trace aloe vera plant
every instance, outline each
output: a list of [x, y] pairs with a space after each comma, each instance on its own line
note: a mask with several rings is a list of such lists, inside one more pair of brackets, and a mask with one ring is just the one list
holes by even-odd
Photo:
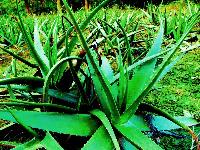
[[[80, 136], [83, 140], [88, 139], [79, 148], [89, 150], [97, 149], [101, 150], [120, 149], [149, 149], [163, 149], [144, 133], [145, 131], [154, 132], [151, 127], [155, 127], [159, 131], [163, 131], [181, 128], [190, 133], [198, 148], [199, 146], [198, 136], [187, 126], [197, 125], [198, 121], [190, 117], [174, 117], [158, 108], [142, 102], [151, 89], [185, 53], [180, 51], [177, 60], [173, 56], [179, 51], [179, 47], [197, 21], [200, 17], [200, 13], [194, 14], [185, 28], [184, 32], [177, 41], [176, 43], [166, 50], [162, 50], [162, 45], [164, 37], [164, 29], [162, 19], [160, 22], [160, 28], [149, 50], [143, 59], [132, 59], [132, 50], [129, 41], [129, 36], [126, 32], [123, 25], [118, 20], [117, 24], [121, 33], [124, 37], [120, 39], [116, 35], [114, 43], [105, 37], [109, 37], [102, 28], [100, 23], [97, 23], [97, 27], [110, 46], [115, 43], [117, 48], [117, 54], [118, 72], [114, 72], [108, 60], [105, 56], [99, 56], [95, 49], [89, 45], [90, 37], [86, 40], [84, 30], [99, 10], [109, 2], [109, 0], [104, 1], [87, 16], [86, 20], [79, 25], [67, 2], [62, 0], [70, 17], [69, 21], [71, 26], [60, 40], [58, 37], [57, 23], [55, 22], [49, 31], [45, 42], [41, 43], [39, 25], [35, 20], [34, 33], [34, 40], [26, 31], [20, 15], [18, 24], [26, 40], [33, 57], [36, 63], [36, 67], [42, 74], [36, 77], [20, 77], [1, 79], [0, 82], [1, 87], [7, 88], [10, 94], [10, 98], [8, 102], [0, 102], [0, 105], [7, 106], [0, 110], [0, 118], [9, 121], [20, 124], [33, 138], [23, 143], [17, 143], [1, 141], [0, 144], [6, 146], [12, 146], [16, 149], [36, 149], [40, 148], [51, 149], [62, 149], [67, 148], [66, 143], [63, 145], [58, 143], [62, 140], [55, 137], [54, 133], [69, 135], [65, 140], [75, 136]], [[84, 51], [81, 50], [79, 56], [72, 56], [75, 45], [83, 47]], [[20, 91], [28, 96], [23, 99], [18, 99], [13, 95], [16, 91]], [[31, 63], [24, 59], [16, 56], [5, 49], [2, 49], [17, 59], [30, 66]], [[127, 55], [122, 55], [121, 47], [125, 44], [127, 51]], [[160, 65], [156, 65], [158, 56], [162, 56], [164, 59]], [[13, 109], [9, 106], [25, 107], [27, 110], [19, 110]], [[64, 90], [58, 87], [59, 82], [64, 82], [63, 86], [68, 87]], [[158, 114], [149, 119], [145, 118], [148, 113]], [[33, 93], [39, 93], [39, 98], [34, 98]], [[35, 111], [28, 109], [30, 107], [39, 110]], [[53, 35], [53, 41], [50, 45], [50, 39]], [[73, 60], [76, 60], [76, 65], [73, 64]], [[59, 48], [64, 45], [63, 49]]]

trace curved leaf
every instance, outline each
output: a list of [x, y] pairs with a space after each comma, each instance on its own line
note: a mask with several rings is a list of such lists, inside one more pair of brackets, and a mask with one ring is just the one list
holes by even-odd
[[13, 84], [22, 84], [34, 86], [42, 86], [44, 82], [44, 79], [36, 77], [14, 77], [16, 78], [1, 79], [0, 81], [0, 85]]
[[[155, 66], [157, 58], [156, 60], [156, 58], [152, 60], [145, 63], [144, 64], [134, 71], [133, 79], [129, 81], [128, 85], [128, 89], [127, 102], [126, 108], [130, 107], [133, 103], [143, 91], [148, 84], [147, 84], [150, 80], [152, 76], [154, 73]], [[161, 24], [160, 30], [156, 39], [155, 40], [153, 45], [147, 54], [145, 58], [149, 57], [153, 55], [158, 54], [161, 50], [161, 46], [163, 37], [164, 29], [162, 25]], [[137, 105], [136, 106], [137, 108]]]
[[132, 144], [137, 148], [139, 149], [146, 150], [152, 150], [150, 149], [157, 150], [162, 150], [162, 148], [160, 147], [149, 138], [142, 133], [141, 131], [136, 128], [134, 128], [125, 124], [121, 124], [123, 125], [115, 125], [116, 129]]
[[100, 119], [106, 129], [110, 136], [110, 138], [111, 138], [116, 150], [120, 150], [119, 144], [116, 137], [110, 122], [106, 116], [102, 111], [98, 110], [94, 110], [90, 112], [92, 113], [91, 114], [95, 115], [98, 119]]
[[[117, 119], [119, 116], [119, 112], [113, 96], [111, 91], [110, 84], [107, 84], [108, 82], [97, 64], [95, 61], [91, 51], [88, 46], [80, 28], [67, 2], [64, 0], [64, 4], [68, 12], [75, 27], [76, 31], [79, 36], [80, 42], [81, 40], [82, 45], [86, 52], [88, 57], [87, 58], [89, 59], [87, 59], [89, 66], [92, 77], [93, 75], [93, 79], [95, 86], [95, 88], [98, 88], [98, 92], [97, 93], [100, 98], [99, 99], [102, 106], [106, 114], [107, 115], [112, 117], [112, 119]], [[105, 0], [104, 2], [106, 2]], [[103, 94], [103, 98], [102, 96]]]
[[[21, 121], [21, 123], [27, 126], [44, 130], [49, 131], [65, 134], [67, 134], [79, 136], [87, 136], [92, 135], [97, 128], [98, 128], [98, 124], [97, 123], [90, 115], [84, 114], [66, 114], [50, 112], [42, 112], [24, 111], [20, 111], [12, 110], [12, 111]], [[16, 121], [13, 117], [9, 112], [5, 110], [1, 110], [0, 113], [0, 119], [16, 122]]]
[[108, 133], [105, 128], [106, 127], [100, 126], [102, 127], [99, 127], [89, 140], [84, 146], [81, 150], [95, 150], [93, 149], [98, 150], [113, 150], [114, 148], [113, 142], [112, 141]]
[[52, 79], [53, 75], [61, 65], [70, 60], [77, 59], [81, 59], [77, 57], [67, 57], [65, 58], [64, 58], [59, 61], [51, 68], [46, 77], [45, 80], [43, 88], [43, 99], [46, 103], [48, 101], [47, 97], [48, 93], [48, 91], [51, 79]]

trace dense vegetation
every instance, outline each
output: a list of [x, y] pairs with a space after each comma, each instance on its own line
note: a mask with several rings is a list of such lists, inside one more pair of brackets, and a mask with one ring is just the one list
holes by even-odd
[[[132, 8], [128, 0], [124, 6], [123, 1], [115, 1], [121, 5], [111, 7], [109, 0], [91, 2], [93, 8], [86, 11], [82, 9], [73, 13], [69, 6], [73, 8], [73, 4], [65, 1], [60, 2], [63, 11], [54, 11], [60, 7], [53, 1], [47, 5], [46, 0], [44, 7], [51, 6], [48, 11], [41, 15], [38, 5], [40, 0], [36, 6], [33, 2], [30, 6], [30, 14], [28, 15], [24, 8], [24, 3], [18, 3], [17, 7], [15, 1], [9, 7], [2, 3], [0, 30], [0, 117], [0, 125], [0, 144], [3, 149], [35, 149], [39, 148], [52, 149], [115, 149], [200, 149], [198, 138], [200, 130], [198, 126], [199, 122], [200, 107], [199, 80], [200, 59], [199, 44], [199, 24], [200, 14], [198, 5], [188, 1], [184, 1], [156, 6], [150, 3], [143, 9]], [[53, 14], [47, 14], [50, 9]]]

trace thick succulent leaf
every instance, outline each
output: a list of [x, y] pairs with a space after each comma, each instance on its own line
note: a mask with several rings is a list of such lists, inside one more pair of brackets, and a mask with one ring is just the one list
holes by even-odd
[[12, 50], [8, 50], [2, 47], [0, 47], [0, 49], [1, 49], [5, 52], [9, 54], [15, 58], [16, 59], [31, 67], [33, 68], [37, 68], [38, 66], [34, 64], [30, 63], [30, 62], [23, 58], [18, 55], [17, 55], [12, 52], [10, 51]]
[[128, 126], [124, 124], [120, 124], [122, 125], [115, 125], [116, 129], [132, 144], [137, 148], [139, 149], [148, 150], [152, 149], [155, 150], [162, 150], [162, 148], [160, 147], [154, 142], [149, 138], [142, 133], [141, 131], [136, 128], [131, 127], [133, 126]]
[[125, 68], [123, 65], [122, 55], [121, 54], [121, 50], [118, 57], [118, 62], [120, 73], [119, 81], [118, 94], [118, 106], [120, 110], [121, 108], [121, 106], [125, 103], [126, 103], [128, 88], [128, 74], [125, 74], [124, 69], [125, 71], [124, 67]]
[[[102, 107], [107, 116], [114, 118], [119, 117], [119, 112], [113, 95], [111, 91], [111, 87], [106, 78], [102, 73], [98, 65], [95, 61], [91, 51], [89, 48], [87, 43], [85, 39], [81, 30], [84, 25], [79, 26], [67, 2], [64, 0], [63, 2], [76, 29], [76, 31], [82, 44], [82, 48], [83, 47], [87, 54], [87, 61], [89, 66], [90, 72], [92, 76], [95, 88], [96, 90], [97, 88], [97, 94], [98, 96]], [[102, 7], [103, 7], [103, 4], [109, 2], [106, 0], [101, 4], [99, 5], [102, 5], [96, 8]], [[89, 20], [92, 19], [92, 17], [91, 14], [89, 17], [91, 16], [91, 18], [89, 18]], [[96, 9], [92, 12], [92, 15], [95, 10], [99, 11]]]
[[106, 129], [109, 134], [111, 139], [112, 139], [113, 144], [116, 150], [120, 150], [119, 144], [117, 140], [116, 136], [114, 132], [110, 122], [108, 118], [106, 117], [105, 113], [101, 112], [103, 111], [98, 110], [95, 110], [91, 111], [91, 114], [95, 115], [98, 119], [100, 119]]
[[60, 66], [68, 61], [75, 59], [81, 59], [77, 57], [67, 57], [65, 58], [64, 58], [59, 61], [51, 68], [46, 76], [43, 88], [43, 99], [44, 101], [48, 101], [48, 93], [49, 85], [51, 84], [51, 80], [55, 72], [56, 71], [57, 71]]
[[95, 150], [93, 149], [98, 150], [113, 150], [114, 148], [113, 142], [112, 141], [107, 131], [104, 126], [102, 126], [97, 129], [97, 130], [92, 136], [89, 140], [84, 146], [82, 149], [83, 150]]
[[162, 73], [160, 75], [158, 79], [157, 78], [157, 82], [161, 80], [174, 66], [185, 54], [185, 53], [180, 54], [182, 55], [177, 56], [175, 60], [173, 60], [170, 64], [166, 66]]
[[[96, 67], [94, 68], [89, 58], [87, 56], [87, 60], [90, 71], [94, 85], [95, 90], [97, 94], [102, 107], [103, 108], [105, 113], [109, 116], [113, 114], [120, 114], [117, 111], [114, 96], [112, 92], [112, 88], [106, 76], [102, 72], [101, 68], [99, 67], [98, 66], [96, 62], [94, 62]], [[98, 75], [97, 73], [98, 71]]]
[[[155, 66], [156, 62], [157, 59], [152, 59], [154, 60], [149, 61], [136, 69], [135, 69], [133, 77], [133, 79], [129, 81], [128, 88], [127, 104], [127, 108], [133, 104], [133, 103], [143, 91], [148, 84], [151, 78], [154, 73]], [[157, 37], [154, 42], [154, 43], [149, 51], [146, 56], [147, 57], [149, 57], [160, 52], [161, 48], [162, 41], [164, 29], [162, 25], [161, 24], [160, 30]]]
[[15, 78], [1, 79], [0, 80], [0, 85], [13, 84], [22, 84], [34, 86], [42, 86], [44, 82], [44, 79], [36, 77], [13, 77]]
[[47, 133], [45, 137], [40, 143], [42, 146], [43, 144], [43, 147], [47, 150], [64, 150], [57, 142], [51, 135], [50, 133]]
[[[110, 84], [111, 82], [114, 78], [114, 73], [110, 64], [110, 63], [106, 57], [101, 57], [102, 64], [101, 67], [102, 72], [107, 78], [109, 82]], [[118, 90], [117, 85], [118, 84], [114, 84], [111, 86], [111, 90], [115, 99], [117, 99]]]
[[51, 135], [50, 133], [47, 133], [45, 137], [42, 141], [36, 140], [32, 140], [23, 144], [20, 145], [13, 149], [14, 150], [35, 150], [41, 148], [45, 148], [47, 150], [63, 150], [63, 149]]
[[101, 57], [102, 64], [101, 67], [102, 71], [107, 78], [110, 83], [111, 83], [112, 79], [113, 81], [114, 75], [111, 65], [110, 64], [110, 63], [106, 57]]
[[23, 144], [21, 144], [18, 146], [17, 146], [11, 150], [35, 150], [39, 148], [42, 148], [41, 144], [40, 146], [39, 143], [41, 141], [37, 140], [33, 139], [34, 140], [31, 140]]
[[[158, 116], [153, 116], [152, 123], [157, 129], [161, 131], [162, 130], [172, 130], [181, 128], [181, 127], [169, 120], [164, 117]], [[173, 118], [175, 118], [175, 119], [184, 124], [187, 126], [192, 126], [200, 124], [200, 122], [199, 122], [195, 119], [191, 117], [179, 116]]]
[[172, 47], [170, 52], [169, 52], [167, 56], [161, 65], [160, 65], [158, 70], [156, 70], [155, 74], [154, 74], [152, 79], [150, 81], [142, 92], [139, 96], [129, 108], [124, 113], [121, 117], [121, 121], [123, 121], [125, 122], [130, 119], [131, 116], [135, 113], [138, 108], [139, 105], [143, 99], [148, 93], [159, 77], [161, 73], [162, 73], [165, 68], [169, 63], [174, 55], [177, 51], [179, 47], [182, 43], [183, 41], [186, 37], [192, 28], [197, 22], [200, 16], [200, 12], [193, 16], [193, 17], [190, 21], [187, 28], [186, 29], [184, 33], [176, 44]]
[[37, 57], [41, 57], [40, 58], [46, 66], [47, 67], [49, 68], [49, 61], [45, 54], [44, 50], [43, 49], [42, 42], [41, 44], [39, 33], [38, 24], [37, 20], [35, 20], [34, 35], [34, 46], [37, 53]]
[[[33, 128], [36, 128], [44, 130], [49, 131], [66, 134], [81, 136], [88, 136], [92, 134], [98, 127], [98, 125], [96, 121], [92, 119], [90, 115], [84, 114], [66, 114], [50, 112], [43, 112], [23, 111], [17, 111], [13, 110], [14, 113], [20, 120], [24, 125], [29, 126]], [[12, 122], [16, 122], [16, 121], [9, 111], [4, 110], [0, 110], [0, 119], [7, 120]]]
[[121, 141], [121, 145], [123, 149], [124, 150], [137, 150], [137, 148], [127, 140], [124, 138], [122, 138]]
[[[151, 119], [152, 123], [159, 131], [164, 130], [169, 130], [180, 129], [181, 127], [172, 122], [166, 118], [161, 116], [157, 116], [153, 115]], [[134, 115], [127, 121], [129, 122], [125, 123], [126, 126], [130, 126], [134, 128], [136, 128], [141, 131], [150, 131], [150, 129], [147, 123], [144, 119], [144, 116], [140, 115]], [[174, 117], [176, 120], [186, 125], [187, 126], [194, 126], [200, 124], [197, 120], [191, 117], [179, 116]]]

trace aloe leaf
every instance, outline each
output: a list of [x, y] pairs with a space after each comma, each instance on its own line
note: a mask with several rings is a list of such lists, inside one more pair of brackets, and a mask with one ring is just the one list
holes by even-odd
[[[172, 49], [168, 49], [170, 50], [166, 50], [160, 53], [153, 55], [149, 57], [145, 57], [144, 59], [140, 60], [137, 62], [133, 64], [126, 69], [124, 69], [124, 73], [127, 73], [131, 71], [139, 66], [145, 64], [143, 63], [147, 63], [152, 60], [158, 57], [167, 53], [168, 52], [172, 51]], [[117, 73], [111, 82], [111, 85], [116, 82], [119, 78], [120, 77], [120, 73]]]
[[[169, 120], [164, 117], [160, 116], [153, 116], [152, 123], [157, 129], [161, 131], [165, 130], [169, 130], [180, 129], [181, 127]], [[194, 126], [200, 124], [200, 122], [199, 122], [193, 118], [191, 117], [179, 116], [175, 116], [177, 117], [173, 117], [177, 120], [183, 124], [185, 124], [187, 126]]]
[[136, 111], [140, 103], [155, 83], [165, 68], [169, 63], [171, 60], [173, 56], [177, 51], [179, 47], [192, 28], [196, 23], [200, 16], [200, 13], [194, 15], [190, 22], [188, 23], [188, 27], [186, 29], [184, 33], [179, 40], [174, 46], [167, 56], [163, 62], [159, 67], [159, 68], [155, 73], [153, 77], [145, 88], [139, 96], [135, 101], [126, 111], [121, 117], [122, 122], [123, 121], [127, 121]]
[[49, 61], [45, 54], [45, 52], [44, 52], [42, 44], [40, 38], [39, 33], [38, 24], [37, 20], [35, 20], [34, 33], [34, 45], [36, 52], [37, 50], [38, 58], [39, 56], [42, 61], [46, 66], [47, 67], [49, 68]]
[[14, 148], [11, 150], [23, 150], [21, 149], [26, 150], [34, 150], [40, 148], [42, 148], [41, 144], [40, 146], [39, 143], [40, 141], [37, 139], [33, 139], [23, 144], [18, 145]]
[[[114, 73], [110, 64], [110, 63], [106, 57], [101, 57], [102, 64], [100, 68], [101, 68], [102, 72], [106, 77], [107, 78], [109, 83], [111, 83], [111, 81], [112, 81], [114, 77]], [[117, 99], [118, 91], [118, 89], [117, 84], [113, 84], [111, 87], [111, 90], [115, 99]]]
[[6, 147], [8, 147], [13, 148], [18, 146], [22, 144], [20, 143], [7, 141], [0, 141], [1, 148]]
[[[77, 103], [78, 101], [79, 96], [78, 98], [78, 96], [71, 93], [63, 92], [59, 90], [51, 89], [48, 90], [48, 95], [50, 96], [58, 99], [58, 101], [61, 100], [71, 103]], [[20, 85], [10, 85], [13, 90], [18, 90], [28, 92], [37, 92], [35, 93], [43, 94], [43, 89], [41, 88], [34, 88], [30, 86]], [[7, 88], [7, 85], [0, 85], [0, 88]]]
[[32, 129], [32, 128], [28, 126], [23, 123], [22, 118], [18, 117], [15, 113], [15, 111], [14, 113], [11, 109], [7, 108], [8, 112], [10, 112], [10, 113], [12, 116], [16, 121], [18, 123], [26, 130], [31, 134], [33, 134], [31, 135], [38, 139], [39, 137], [38, 133]]
[[0, 80], [0, 85], [13, 84], [24, 84], [34, 86], [42, 86], [44, 82], [44, 79], [36, 77], [14, 77], [16, 78], [1, 79]]
[[134, 144], [132, 144], [127, 140], [124, 138], [122, 138], [121, 141], [121, 145], [123, 149], [124, 150], [139, 150], [134, 146], [132, 145]]
[[[97, 93], [99, 97], [100, 95], [100, 102], [107, 115], [112, 117], [112, 119], [117, 119], [119, 116], [119, 114], [117, 106], [115, 103], [115, 100], [112, 94], [111, 90], [111, 86], [107, 84], [108, 82], [100, 69], [95, 61], [91, 51], [90, 50], [87, 44], [80, 28], [77, 23], [71, 10], [69, 6], [66, 2], [65, 0], [63, 1], [66, 8], [76, 29], [77, 34], [78, 34], [83, 47], [85, 50], [87, 54], [87, 60], [89, 65], [90, 63], [90, 72], [92, 76], [95, 86], [98, 92]], [[103, 94], [103, 98], [102, 96]]]
[[48, 100], [48, 96], [47, 98], [49, 86], [51, 83], [50, 83], [53, 76], [55, 72], [60, 66], [68, 61], [75, 59], [81, 59], [77, 57], [67, 57], [65, 58], [64, 58], [59, 61], [51, 68], [46, 77], [45, 80], [43, 88], [43, 100], [47, 102]]
[[[109, 4], [107, 3], [111, 0], [105, 0], [100, 4], [87, 16], [86, 20], [81, 23], [80, 28], [82, 30], [84, 30], [90, 22], [92, 19], [98, 12], [102, 8], [107, 4]], [[77, 37], [75, 37], [77, 36], [73, 37], [69, 45], [71, 46], [69, 46], [71, 51], [72, 48], [73, 50], [73, 48], [75, 45], [77, 41]], [[64, 36], [63, 36], [60, 41], [59, 41], [57, 46], [60, 47], [61, 45], [64, 41], [66, 37]], [[70, 30], [71, 33], [73, 30], [73, 28], [68, 29]]]
[[21, 57], [15, 54], [9, 50], [6, 49], [2, 47], [0, 47], [0, 49], [1, 49], [5, 52], [9, 54], [18, 60], [29, 66], [33, 68], [37, 68], [38, 66], [34, 64], [33, 64]]
[[81, 150], [104, 150], [102, 149], [109, 150], [113, 150], [114, 148], [114, 146], [110, 137], [104, 126], [100, 126], [102, 127], [99, 127], [96, 131], [84, 146]]
[[98, 110], [94, 110], [90, 112], [92, 113], [91, 114], [95, 115], [99, 120], [100, 118], [100, 120], [103, 124], [109, 134], [111, 139], [112, 139], [113, 144], [116, 150], [120, 150], [120, 147], [114, 132], [110, 122], [108, 118], [106, 117], [105, 113], [101, 112], [103, 111]]
[[[26, 30], [23, 22], [19, 13], [19, 11], [18, 11], [18, 13], [19, 20], [18, 24], [25, 38], [30, 49], [30, 51], [33, 57], [38, 64], [41, 69], [41, 70], [45, 76], [47, 74], [49, 69], [45, 62], [43, 60], [40, 56], [40, 54], [35, 48], [35, 46], [33, 40], [32, 40], [30, 35]], [[18, 1], [17, 4], [17, 10], [18, 10], [20, 9], [18, 7]], [[46, 58], [45, 61], [47, 61]]]
[[131, 65], [133, 61], [132, 59], [131, 50], [130, 44], [128, 39], [128, 35], [127, 35], [125, 30], [119, 22], [117, 20], [117, 23], [120, 29], [121, 29], [124, 36], [126, 46], [126, 50], [128, 54], [128, 56], [127, 54], [128, 65]]
[[120, 52], [118, 58], [119, 67], [120, 73], [119, 81], [118, 96], [118, 104], [120, 109], [123, 103], [124, 104], [125, 104], [127, 99], [127, 98], [126, 95], [127, 97], [128, 86], [127, 81], [128, 83], [128, 73], [126, 77], [124, 70], [123, 61], [121, 53], [121, 51], [118, 52]]
[[[133, 79], [129, 81], [128, 85], [129, 89], [128, 87], [127, 105], [126, 108], [130, 107], [133, 103], [143, 91], [148, 84], [147, 84], [150, 80], [152, 76], [154, 73], [155, 66], [156, 62], [156, 59], [154, 59], [144, 64], [140, 67], [134, 71]], [[161, 24], [160, 30], [156, 39], [155, 40], [153, 45], [149, 51], [146, 56], [146, 58], [153, 55], [158, 53], [161, 51], [161, 47], [163, 35], [164, 30], [162, 25]]]
[[[73, 135], [80, 136], [88, 136], [93, 134], [94, 132], [98, 127], [97, 123], [90, 115], [84, 114], [68, 114], [49, 112], [44, 112], [24, 111], [20, 111], [12, 110], [12, 111], [21, 121], [21, 123], [27, 126], [44, 130], [49, 131], [60, 133]], [[0, 119], [6, 120], [17, 123], [16, 121], [13, 117], [9, 112], [5, 110], [1, 110], [0, 113]]]
[[[179, 129], [182, 128], [176, 124], [168, 119], [162, 116], [158, 116], [152, 115], [152, 120], [151, 120], [153, 125], [160, 131], [167, 130], [165, 131]], [[150, 129], [147, 123], [144, 119], [144, 116], [140, 115], [133, 115], [128, 121], [128, 122], [124, 124], [127, 126], [133, 126], [131, 127], [136, 128], [141, 131], [150, 131]], [[186, 125], [187, 126], [194, 126], [200, 124], [197, 120], [192, 117], [178, 116], [173, 117], [178, 121]]]
[[0, 105], [7, 106], [15, 106], [24, 107], [22, 106], [37, 108], [52, 108], [57, 109], [68, 112], [68, 113], [71, 112], [75, 112], [76, 110], [72, 108], [66, 106], [55, 104], [47, 103], [43, 103], [29, 102], [20, 100], [12, 99], [10, 100], [13, 102], [0, 102]]
[[185, 54], [186, 53], [182, 53], [182, 54], [176, 57], [175, 60], [173, 60], [170, 64], [166, 66], [162, 73], [160, 75], [158, 79], [157, 78], [157, 82], [161, 80], [174, 66]]
[[157, 150], [161, 150], [163, 149], [159, 146], [149, 138], [142, 133], [141, 131], [136, 128], [130, 127], [132, 126], [128, 126], [124, 124], [118, 125], [117, 123], [115, 126], [118, 131], [132, 144], [138, 149], [148, 150], [150, 149]]
[[34, 150], [42, 148], [44, 148], [48, 150], [63, 150], [63, 149], [51, 135], [51, 134], [47, 132], [46, 135], [43, 140], [39, 141], [40, 140], [34, 140], [34, 139], [29, 141], [14, 148], [13, 150]]

